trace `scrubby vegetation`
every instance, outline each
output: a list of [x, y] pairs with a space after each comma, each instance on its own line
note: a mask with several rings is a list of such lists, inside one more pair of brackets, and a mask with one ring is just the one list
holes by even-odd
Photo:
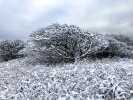
[[[38, 61], [41, 63], [46, 63], [48, 64], [66, 62], [72, 62], [86, 58], [92, 58], [90, 59], [101, 58], [112, 57], [116, 56], [120, 57], [133, 58], [133, 46], [132, 44], [133, 40], [130, 39], [126, 36], [118, 35], [103, 35], [96, 33], [94, 33], [80, 29], [80, 28], [73, 25], [66, 25], [68, 24], [61, 25], [57, 23], [55, 23], [44, 28], [38, 29], [38, 30], [33, 32], [30, 36], [30, 41], [25, 49], [25, 54], [29, 56], [33, 56], [36, 57], [36, 61], [34, 62]], [[130, 43], [130, 47], [129, 45]]]
[[53, 24], [46, 27], [33, 32], [30, 36], [31, 38], [31, 43], [34, 44], [32, 48], [31, 52], [35, 52], [33, 53], [38, 55], [35, 56], [40, 56], [37, 58], [40, 58], [40, 61], [48, 63], [69, 62], [72, 61], [80, 60], [80, 59], [89, 57], [92, 53], [95, 53], [104, 49], [108, 46], [108, 42], [104, 37], [103, 35], [90, 33], [87, 31], [81, 30], [80, 28], [73, 25], [66, 25], [68, 24], [61, 25], [57, 24]]
[[133, 39], [130, 37], [125, 35], [117, 34], [119, 35], [115, 34], [108, 34], [106, 35], [112, 37], [120, 42], [124, 42], [125, 43], [129, 46], [133, 46]]
[[7, 62], [1, 63], [0, 66], [0, 100], [132, 100], [133, 98], [133, 61], [132, 59], [120, 58], [108, 58], [104, 59], [100, 59], [95, 61], [93, 60], [85, 60], [73, 63], [68, 64], [59, 64], [55, 66], [51, 66], [39, 65], [34, 66], [26, 63], [25, 62], [26, 59], [18, 60], [14, 60]]
[[104, 35], [83, 30], [73, 25], [68, 25], [66, 24], [62, 25], [55, 23], [43, 28], [37, 30], [32, 32], [28, 41], [24, 42], [20, 40], [5, 40], [0, 42], [0, 60], [3, 62], [0, 62], [0, 100], [133, 100], [133, 40], [129, 37], [122, 35], [118, 35], [112, 34]]
[[113, 34], [109, 35], [104, 35], [83, 30], [73, 25], [69, 25], [65, 24], [61, 25], [57, 23], [55, 23], [43, 28], [42, 28], [32, 32], [32, 33], [29, 40], [25, 45], [21, 40], [10, 41], [12, 40], [6, 40], [1, 42], [0, 45], [0, 57], [2, 61], [7, 61], [15, 58], [22, 57], [22, 55], [28, 56], [32, 62], [30, 63], [37, 63], [51, 64], [69, 62], [79, 61], [83, 59], [89, 58], [93, 59], [100, 58], [114, 57], [116, 56], [118, 57], [133, 58], [133, 40], [129, 37], [122, 35], [117, 35]]
[[6, 61], [21, 57], [24, 55], [20, 55], [19, 52], [21, 50], [24, 48], [24, 42], [20, 40], [3, 40], [5, 41], [1, 41], [0, 44], [0, 60], [2, 61]]

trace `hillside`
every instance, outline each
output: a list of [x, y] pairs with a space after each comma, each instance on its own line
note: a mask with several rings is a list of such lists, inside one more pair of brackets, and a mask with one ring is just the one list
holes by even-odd
[[133, 100], [133, 40], [129, 37], [122, 35], [114, 35], [116, 34], [108, 35], [103, 35], [98, 33], [94, 33], [81, 29], [74, 25], [69, 25], [65, 24], [61, 25], [57, 23], [55, 23], [45, 27], [32, 32], [28, 41], [16, 40], [5, 40], [0, 42], [0, 100]]
[[63, 64], [52, 65], [48, 66], [44, 65], [35, 65], [26, 63], [26, 58], [22, 58], [24, 59], [19, 59], [13, 60], [6, 62], [0, 63], [0, 100], [106, 100], [113, 100], [114, 96], [116, 100], [132, 100], [133, 98], [133, 61], [132, 59], [122, 58], [108, 58], [93, 60], [85, 60], [78, 62]]

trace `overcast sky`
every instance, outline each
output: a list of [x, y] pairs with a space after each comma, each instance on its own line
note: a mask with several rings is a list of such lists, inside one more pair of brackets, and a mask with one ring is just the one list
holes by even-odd
[[66, 23], [69, 24], [73, 24], [83, 29], [103, 34], [109, 33], [122, 34], [128, 35], [133, 37], [133, 0], [0, 0], [0, 39], [14, 39], [18, 38], [24, 40], [28, 39], [31, 32], [36, 30], [39, 28], [45, 27], [51, 24], [52, 23], [57, 23], [55, 22], [62, 24]]

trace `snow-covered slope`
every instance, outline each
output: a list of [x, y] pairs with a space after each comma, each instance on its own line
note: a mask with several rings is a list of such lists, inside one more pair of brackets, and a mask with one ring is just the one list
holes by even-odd
[[15, 60], [14, 60], [7, 62], [0, 63], [0, 100], [106, 100], [113, 100], [114, 97], [115, 99], [116, 100], [120, 100], [124, 98], [123, 100], [132, 100], [133, 98], [133, 60], [129, 59], [116, 58], [108, 59], [103, 59], [94, 61], [90, 60], [86, 60], [78, 62], [67, 64], [60, 64], [55, 66], [37, 65], [32, 65], [25, 63], [25, 59]]

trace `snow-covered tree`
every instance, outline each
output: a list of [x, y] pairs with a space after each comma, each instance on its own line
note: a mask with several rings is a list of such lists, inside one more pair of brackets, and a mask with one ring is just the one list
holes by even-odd
[[73, 25], [66, 25], [68, 24], [61, 25], [56, 23], [46, 27], [33, 32], [30, 36], [31, 38], [32, 43], [34, 44], [32, 52], [33, 51], [35, 51], [41, 59], [45, 60], [44, 61], [52, 63], [53, 62], [58, 62], [65, 61], [63, 62], [72, 61], [79, 60], [79, 59], [87, 57], [94, 53], [98, 52], [102, 50], [108, 46], [108, 42], [103, 35], [98, 34], [83, 30]]
[[119, 40], [119, 41], [111, 36], [109, 35], [105, 37], [109, 38], [108, 39], [109, 45], [108, 46], [104, 51], [104, 52], [108, 52], [110, 54], [108, 55], [112, 57], [116, 56], [121, 57], [125, 57], [132, 58], [133, 56], [133, 51], [132, 53], [133, 49], [131, 45], [130, 47], [126, 42], [122, 41]]
[[0, 58], [2, 61], [6, 61], [16, 58], [23, 56], [19, 54], [20, 53], [18, 52], [24, 48], [24, 42], [20, 40], [3, 40], [5, 41], [1, 41], [0, 44]]

